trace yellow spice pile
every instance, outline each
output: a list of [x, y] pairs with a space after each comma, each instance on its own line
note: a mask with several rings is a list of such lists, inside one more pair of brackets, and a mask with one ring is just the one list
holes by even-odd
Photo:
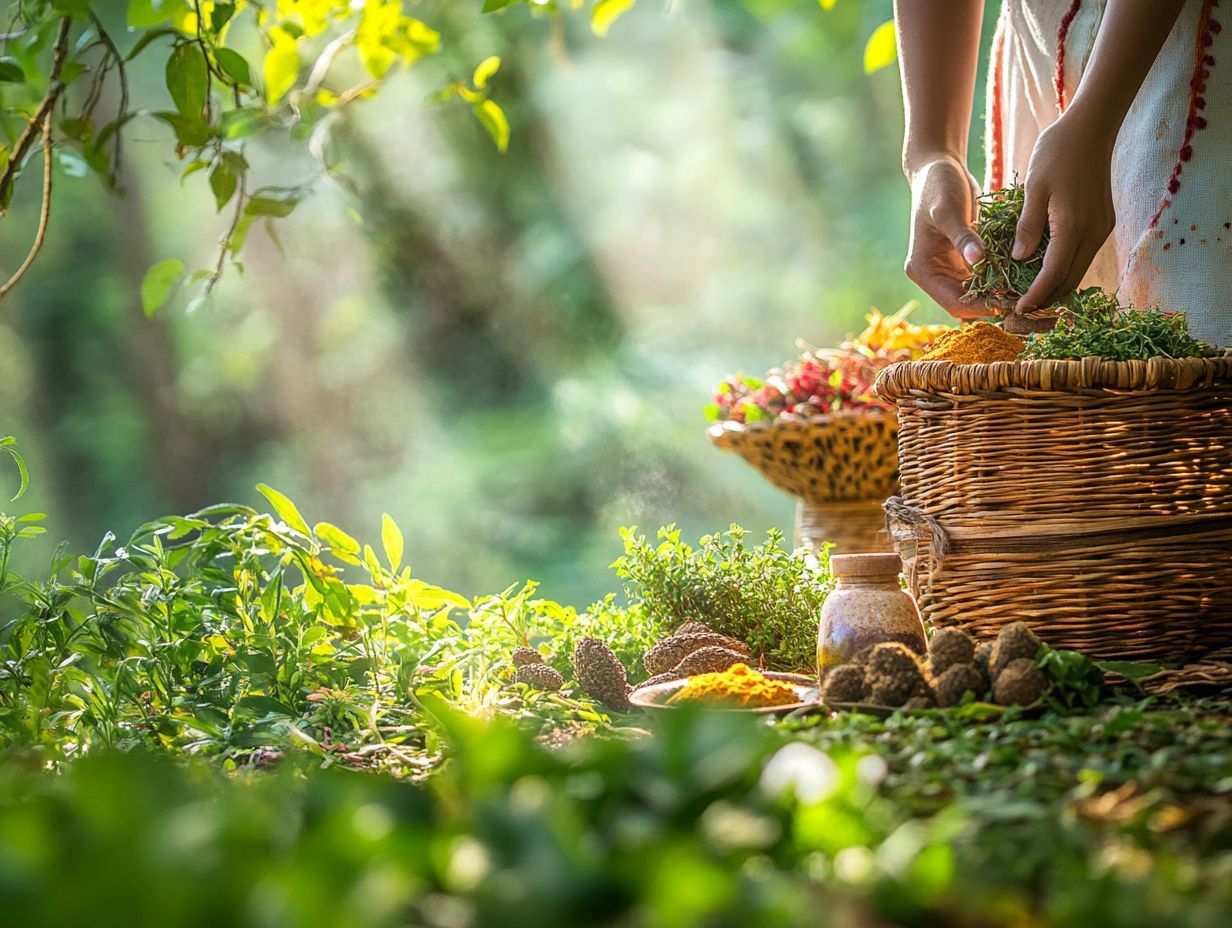
[[791, 704], [798, 701], [797, 693], [789, 685], [770, 679], [743, 663], [736, 663], [723, 672], [711, 673], [690, 677], [687, 684], [669, 698], [669, 703], [692, 701], [748, 708], [760, 708]]
[[958, 364], [972, 364], [1017, 360], [1025, 348], [1025, 341], [989, 322], [980, 321], [944, 333], [919, 360], [926, 361], [947, 361]]

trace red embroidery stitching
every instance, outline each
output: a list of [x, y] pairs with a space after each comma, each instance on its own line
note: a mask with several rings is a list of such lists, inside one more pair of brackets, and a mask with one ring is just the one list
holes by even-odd
[[1159, 207], [1150, 224], [1151, 228], [1155, 227], [1179, 190], [1184, 166], [1194, 155], [1193, 143], [1195, 133], [1208, 127], [1207, 119], [1198, 112], [1206, 108], [1205, 94], [1211, 69], [1217, 60], [1209, 51], [1214, 42], [1214, 37], [1223, 30], [1220, 22], [1212, 18], [1213, 10], [1218, 4], [1218, 0], [1205, 0], [1200, 16], [1195, 45], [1195, 63], [1190, 82], [1189, 105], [1185, 131], [1175, 165], [1165, 186], [1167, 192], [1161, 199]]
[[998, 25], [991, 58], [991, 80], [992, 88], [991, 119], [989, 147], [989, 177], [990, 189], [995, 190], [1004, 188], [1005, 168], [1003, 110], [1003, 61], [1006, 32], [1004, 18]]
[[1059, 112], [1063, 112], [1066, 106], [1065, 95], [1065, 60], [1066, 42], [1071, 25], [1082, 5], [1082, 0], [1073, 0], [1069, 9], [1062, 19], [1058, 30], [1056, 66], [1054, 76], [1054, 87], [1057, 107]]

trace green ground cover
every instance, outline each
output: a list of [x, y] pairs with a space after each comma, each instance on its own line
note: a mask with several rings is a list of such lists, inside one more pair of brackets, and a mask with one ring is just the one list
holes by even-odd
[[273, 514], [232, 505], [149, 523], [122, 544], [108, 537], [90, 556], [58, 552], [50, 574], [36, 581], [13, 575], [7, 555], [39, 521], [0, 521], [0, 899], [17, 924], [338, 925], [931, 925], [1226, 925], [1232, 899], [1232, 699], [1148, 698], [1130, 688], [1089, 709], [996, 715], [979, 705], [878, 719], [852, 714], [770, 723], [720, 713], [616, 714], [571, 689], [543, 694], [510, 683], [509, 651], [529, 641], [567, 676], [574, 641], [591, 634], [610, 642], [631, 670], [646, 645], [681, 619], [702, 614], [784, 665], [803, 660], [811, 630], [803, 620], [830, 584], [825, 565], [787, 552], [776, 535], [756, 546], [737, 529], [690, 547], [670, 528], [651, 541], [630, 530], [613, 581], [626, 589], [583, 611], [541, 598], [532, 584], [472, 602], [417, 578], [403, 562], [401, 531], [386, 519], [376, 545], [365, 545], [334, 525], [310, 524], [287, 498], [265, 487]]

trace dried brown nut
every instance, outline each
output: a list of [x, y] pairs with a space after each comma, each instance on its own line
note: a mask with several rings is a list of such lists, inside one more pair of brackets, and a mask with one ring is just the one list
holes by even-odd
[[696, 621], [687, 621], [677, 628], [673, 634], [675, 636], [694, 634], [713, 633], [713, 629], [705, 623]]
[[887, 676], [915, 673], [919, 675], [917, 654], [905, 645], [897, 642], [884, 642], [873, 647], [867, 661], [867, 669], [872, 675]]
[[573, 661], [575, 680], [585, 693], [610, 708], [621, 709], [629, 708], [628, 695], [629, 690], [626, 670], [610, 647], [596, 638], [588, 637], [579, 641], [575, 649]]
[[863, 668], [855, 664], [846, 664], [834, 668], [827, 673], [821, 689], [822, 702], [833, 703], [859, 703], [866, 697], [865, 673]]
[[934, 680], [933, 689], [938, 706], [948, 708], [958, 705], [962, 700], [966, 692], [971, 691], [978, 698], [984, 696], [987, 691], [983, 676], [975, 665], [970, 663], [961, 663], [951, 666]]
[[555, 669], [544, 664], [529, 663], [519, 667], [514, 676], [514, 682], [528, 685], [534, 689], [549, 691], [556, 691], [562, 688], [565, 682], [563, 676]]
[[737, 663], [748, 662], [748, 655], [725, 647], [709, 646], [698, 649], [689, 654], [677, 665], [673, 668], [673, 672], [681, 677], [710, 673], [722, 672]]
[[927, 685], [917, 667], [893, 674], [873, 674], [868, 677], [868, 700], [873, 704], [891, 707], [902, 706], [913, 697], [929, 695]]
[[632, 689], [635, 691], [661, 683], [682, 679], [680, 675], [672, 671], [669, 671], [649, 678], [635, 685]]
[[532, 664], [545, 664], [543, 657], [536, 649], [524, 646], [521, 646], [514, 649], [511, 656], [512, 663], [516, 667], [523, 667]]
[[917, 654], [905, 645], [895, 642], [876, 644], [868, 658], [866, 673], [869, 701], [875, 704], [891, 707], [902, 706], [913, 697], [924, 696], [931, 697]]
[[1048, 687], [1048, 680], [1041, 671], [1035, 667], [1032, 659], [1020, 658], [1010, 662], [997, 676], [994, 686], [994, 698], [997, 703], [1004, 706], [1029, 706], [1042, 697]]
[[744, 643], [724, 635], [710, 632], [671, 636], [663, 640], [650, 649], [643, 658], [643, 663], [647, 671], [654, 676], [674, 668], [688, 655], [700, 649], [708, 647], [720, 647], [739, 652], [747, 656], [748, 648]]
[[956, 664], [970, 664], [974, 661], [975, 644], [972, 638], [959, 628], [945, 628], [936, 632], [929, 641], [929, 670], [935, 676], [940, 676]]
[[917, 695], [912, 697], [903, 704], [903, 708], [908, 709], [928, 709], [937, 707], [934, 701], [929, 695]]
[[1041, 641], [1024, 622], [1015, 622], [1003, 627], [998, 636], [990, 660], [990, 671], [993, 678], [998, 677], [1005, 667], [1013, 661], [1020, 659], [1035, 659], [1041, 645]]

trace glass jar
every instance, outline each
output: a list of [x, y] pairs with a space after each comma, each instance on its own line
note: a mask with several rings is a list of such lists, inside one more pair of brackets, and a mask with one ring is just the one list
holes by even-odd
[[826, 598], [821, 611], [817, 654], [819, 675], [823, 680], [829, 670], [851, 660], [863, 649], [882, 642], [900, 642], [920, 654], [926, 653], [927, 641], [922, 620], [914, 598], [900, 586], [901, 559], [894, 553], [867, 554], [838, 555], [831, 558], [831, 569], [836, 579], [836, 587]]

